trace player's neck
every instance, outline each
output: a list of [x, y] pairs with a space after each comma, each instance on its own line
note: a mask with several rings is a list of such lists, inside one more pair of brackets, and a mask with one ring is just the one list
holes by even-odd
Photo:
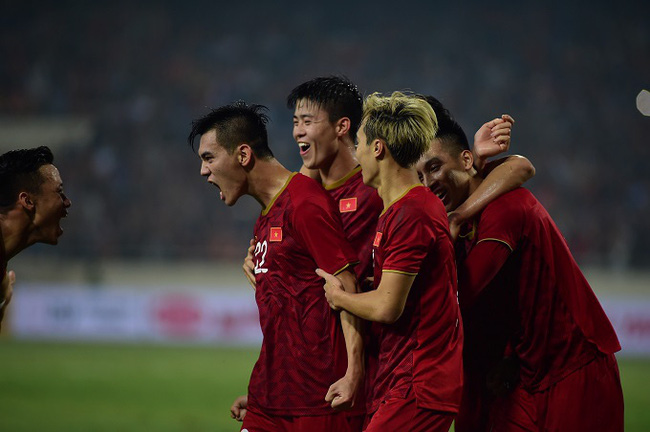
[[257, 160], [255, 168], [249, 173], [249, 188], [248, 193], [259, 202], [262, 207], [266, 208], [285, 185], [292, 173], [275, 159], [268, 160], [270, 161]]
[[480, 176], [476, 175], [473, 175], [469, 181], [468, 196], [468, 197], [472, 195], [477, 189], [482, 182], [483, 180]]
[[380, 169], [378, 176], [378, 182], [377, 191], [384, 204], [384, 208], [386, 208], [403, 195], [414, 186], [421, 185], [415, 170], [411, 168], [403, 168], [393, 161], [391, 161], [390, 166], [386, 166], [390, 169]]
[[322, 184], [325, 185], [333, 184], [343, 178], [358, 166], [358, 162], [352, 152], [350, 145], [346, 142], [342, 141], [339, 147], [339, 151], [334, 157], [331, 164], [323, 168], [319, 168], [319, 172]]

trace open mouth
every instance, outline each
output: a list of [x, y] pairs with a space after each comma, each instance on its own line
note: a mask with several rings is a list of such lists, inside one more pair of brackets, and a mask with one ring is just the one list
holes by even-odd
[[311, 146], [310, 144], [302, 142], [299, 142], [298, 145], [300, 150], [300, 154], [303, 155], [308, 152]]
[[445, 190], [441, 189], [437, 189], [434, 193], [445, 205], [446, 203], [447, 193]]
[[208, 182], [219, 189], [219, 192], [220, 198], [223, 202], [225, 199], [223, 193], [219, 185], [216, 183], [209, 180], [208, 181]]

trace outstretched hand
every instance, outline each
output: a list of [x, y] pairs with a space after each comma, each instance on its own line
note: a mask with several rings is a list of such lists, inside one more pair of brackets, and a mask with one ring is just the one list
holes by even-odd
[[333, 275], [328, 273], [321, 269], [316, 269], [317, 275], [325, 279], [324, 289], [326, 298], [331, 308], [335, 310], [339, 310], [341, 309], [337, 304], [336, 300], [338, 295], [345, 290], [343, 284], [339, 278]]

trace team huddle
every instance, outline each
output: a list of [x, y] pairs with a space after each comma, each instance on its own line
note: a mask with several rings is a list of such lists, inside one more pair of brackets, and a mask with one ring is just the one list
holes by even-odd
[[[242, 422], [241, 431], [319, 432], [448, 431], [455, 420], [455, 431], [623, 431], [623, 397], [615, 355], [620, 348], [615, 332], [552, 219], [535, 197], [521, 186], [535, 174], [529, 160], [516, 155], [488, 161], [509, 148], [514, 119], [506, 114], [480, 126], [471, 147], [461, 127], [437, 98], [397, 92], [363, 98], [355, 85], [345, 78], [332, 76], [313, 79], [296, 87], [286, 100], [293, 113], [293, 135], [304, 163], [300, 173], [291, 172], [275, 159], [268, 143], [266, 107], [238, 102], [220, 107], [193, 122], [188, 142], [201, 158], [201, 175], [219, 189], [220, 199], [232, 207], [242, 195], [251, 195], [262, 207], [242, 269], [254, 290], [264, 342], [251, 375], [247, 394], [234, 400], [230, 416]], [[7, 260], [17, 252], [16, 246], [7, 254], [6, 214], [29, 215], [31, 200], [16, 187], [3, 195], [2, 312], [10, 299], [14, 275], [5, 273]], [[49, 219], [25, 218], [25, 226], [57, 226], [56, 232], [22, 242], [23, 248], [36, 241], [55, 242], [60, 232], [58, 222], [70, 204], [62, 191]], [[53, 167], [51, 157], [36, 168], [36, 173]], [[0, 177], [7, 175], [1, 156]]]
[[513, 119], [506, 115], [484, 124], [476, 133], [473, 152], [461, 127], [436, 98], [396, 92], [388, 96], [373, 94], [363, 100], [356, 86], [343, 77], [322, 77], [295, 87], [286, 101], [293, 114], [293, 134], [304, 163], [300, 173], [292, 173], [275, 160], [267, 142], [264, 107], [240, 102], [215, 109], [194, 123], [188, 142], [193, 146], [198, 136], [202, 175], [220, 190], [221, 200], [232, 206], [244, 193], [253, 196], [262, 207], [243, 269], [255, 292], [264, 340], [245, 395], [234, 400], [231, 416], [243, 422], [241, 431], [448, 431], [454, 419], [456, 431], [614, 431], [623, 429], [623, 400], [615, 354], [620, 348], [615, 332], [551, 218], [530, 192], [520, 186], [535, 173], [531, 163], [519, 156], [486, 161], [509, 147]]

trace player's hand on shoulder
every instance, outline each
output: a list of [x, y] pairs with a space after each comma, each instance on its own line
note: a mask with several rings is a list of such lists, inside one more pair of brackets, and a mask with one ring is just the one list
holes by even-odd
[[476, 133], [474, 139], [473, 153], [476, 159], [477, 164], [484, 163], [488, 158], [499, 154], [508, 151], [511, 139], [511, 131], [515, 121], [510, 115], [504, 113], [500, 118], [496, 118], [482, 125]]
[[236, 398], [233, 403], [230, 409], [231, 418], [241, 422], [244, 418], [247, 412], [247, 407], [248, 399], [247, 395], [243, 395]]
[[321, 269], [317, 269], [316, 273], [325, 280], [324, 288], [327, 301], [331, 308], [335, 310], [339, 310], [341, 309], [338, 305], [337, 300], [337, 296], [344, 292], [344, 288], [343, 284], [339, 278], [333, 275], [328, 273]]
[[248, 281], [253, 288], [256, 289], [256, 283], [254, 271], [255, 266], [254, 262], [254, 258], [255, 240], [251, 239], [244, 262], [242, 268], [245, 275]]
[[346, 375], [330, 386], [325, 398], [326, 401], [330, 403], [332, 408], [336, 410], [346, 410], [351, 408], [354, 406], [355, 396], [360, 385], [360, 381]]

